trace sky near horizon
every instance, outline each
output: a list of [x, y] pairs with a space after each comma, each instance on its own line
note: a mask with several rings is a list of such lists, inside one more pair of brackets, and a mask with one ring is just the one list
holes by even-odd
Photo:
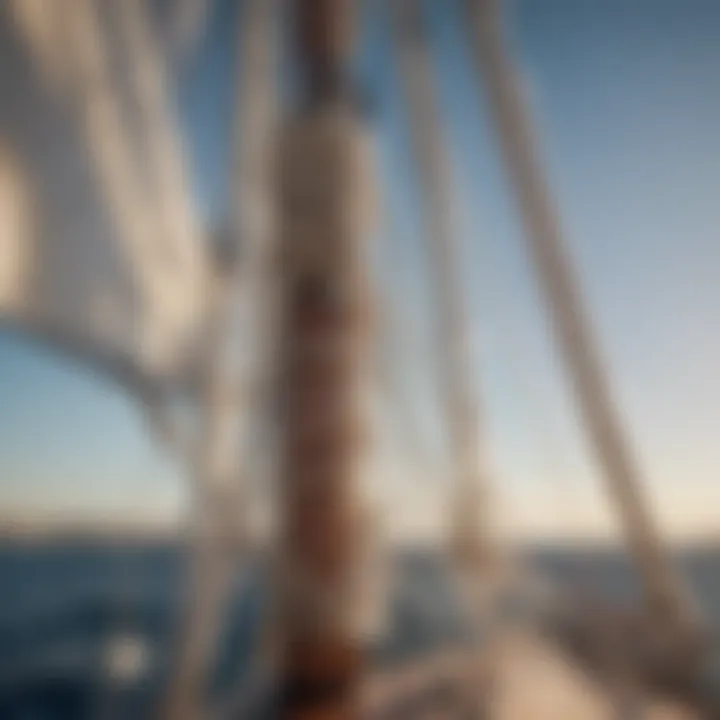
[[[720, 109], [720, 3], [707, 0], [515, 0], [506, 5], [507, 38], [522, 70], [548, 176], [614, 391], [663, 527], [677, 535], [713, 531], [720, 521]], [[485, 440], [501, 516], [526, 532], [591, 534], [604, 531], [610, 516], [590, 454], [583, 439], [524, 249], [522, 232], [475, 76], [457, 0], [427, 1], [445, 131], [454, 169], [457, 227], [462, 243], [478, 387], [485, 415]], [[141, 416], [130, 400], [102, 379], [58, 361], [51, 353], [0, 331], [0, 507], [3, 513], [168, 517], [177, 513], [185, 497], [183, 477], [176, 464], [152, 444]], [[378, 285], [392, 301], [406, 412], [413, 416], [414, 442], [389, 449], [383, 471], [385, 497], [395, 523], [418, 533], [437, 523], [448, 483], [439, 479], [444, 463], [433, 371], [432, 313], [418, 198], [386, 3], [370, 1], [359, 74], [372, 102], [371, 122], [377, 138], [386, 221], [378, 237]], [[179, 77], [179, 108], [188, 140], [199, 206], [208, 223], [216, 223], [227, 213], [236, 3], [218, 2], [197, 56]]]

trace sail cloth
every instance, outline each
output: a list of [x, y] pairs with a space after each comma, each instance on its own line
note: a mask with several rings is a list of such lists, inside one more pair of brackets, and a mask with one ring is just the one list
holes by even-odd
[[114, 371], [163, 378], [179, 373], [190, 361], [203, 321], [209, 262], [187, 188], [179, 135], [171, 116], [161, 55], [154, 45], [145, 2], [104, 3], [93, 0], [51, 4], [42, 0], [11, 0], [0, 7], [0, 193], [0, 321], [7, 321]]

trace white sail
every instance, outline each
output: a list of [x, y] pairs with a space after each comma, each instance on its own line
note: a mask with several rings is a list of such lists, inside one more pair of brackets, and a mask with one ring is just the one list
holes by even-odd
[[130, 86], [132, 65], [111, 62], [109, 47], [116, 47], [119, 41], [103, 4], [84, 0], [72, 3], [59, 14], [57, 4], [15, 0], [0, 8], [0, 92], [7, 101], [0, 106], [0, 319], [60, 343], [72, 351], [147, 374], [164, 376], [177, 370], [187, 361], [203, 315], [206, 257], [198, 233], [175, 237], [163, 228], [156, 209], [158, 192], [152, 193], [135, 151], [139, 142], [132, 121], [132, 107], [119, 88]]

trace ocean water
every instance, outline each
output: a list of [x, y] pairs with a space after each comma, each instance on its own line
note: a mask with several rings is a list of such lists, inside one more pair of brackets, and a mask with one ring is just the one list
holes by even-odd
[[[168, 544], [22, 544], [6, 542], [0, 546], [0, 720], [68, 720], [72, 718], [153, 718], [168, 678], [178, 636], [183, 598], [184, 554], [180, 547]], [[445, 566], [438, 554], [408, 549], [395, 559], [388, 634], [375, 650], [376, 662], [394, 662], [426, 651], [449, 639], [461, 637], [465, 630], [458, 618]], [[218, 658], [207, 687], [209, 700], [220, 700], [236, 687], [253, 662], [267, 605], [267, 576], [259, 559], [251, 563], [234, 594], [225, 616]], [[620, 604], [634, 604], [640, 591], [630, 560], [618, 551], [564, 547], [528, 548], [528, 558], [552, 577], [565, 584], [580, 584]], [[708, 549], [679, 553], [677, 563], [712, 622], [720, 625], [720, 551]], [[117, 649], [131, 637], [130, 672], [111, 671], [129, 652]], [[138, 655], [143, 662], [138, 671], [131, 672]]]

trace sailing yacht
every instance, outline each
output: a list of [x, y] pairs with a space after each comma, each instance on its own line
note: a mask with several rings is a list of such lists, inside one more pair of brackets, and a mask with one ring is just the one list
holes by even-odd
[[[358, 107], [355, 56], [362, 25], [358, 4], [347, 0], [296, 0], [289, 14], [278, 0], [245, 0], [238, 9], [240, 56], [230, 241], [236, 251], [219, 253], [200, 220], [170, 86], [171, 49], [163, 46], [150, 2], [81, 0], [64, 5], [33, 0], [8, 0], [0, 15], [0, 92], [16, 100], [0, 107], [0, 314], [24, 334], [114, 382], [132, 397], [158, 441], [184, 467], [191, 497], [187, 586], [174, 589], [182, 625], [164, 666], [146, 631], [111, 632], [100, 656], [103, 695], [93, 710], [112, 717], [116, 688], [162, 684], [157, 715], [173, 720], [213, 717], [353, 718], [492, 717], [503, 718], [720, 717], [712, 666], [712, 636], [694, 611], [689, 591], [670, 558], [644, 491], [641, 468], [623, 428], [534, 140], [533, 127], [495, 1], [465, 0], [462, 5], [472, 73], [482, 88], [526, 238], [527, 248], [582, 421], [643, 586], [643, 604], [634, 618], [552, 583], [502, 546], [491, 530], [492, 497], [497, 485], [486, 452], [485, 409], [476, 386], [470, 347], [470, 313], [453, 206], [454, 173], [439, 107], [427, 9], [417, 0], [396, 0], [388, 12], [419, 193], [418, 211], [429, 260], [440, 423], [447, 435], [450, 503], [443, 569], [418, 572], [424, 584], [403, 607], [404, 618], [439, 614], [433, 600], [445, 584], [461, 622], [427, 640], [409, 621], [413, 652], [373, 661], [392, 632], [392, 574], [401, 564], [390, 556], [376, 511], [363, 505], [363, 463], [371, 451], [372, 419], [365, 406], [373, 367], [374, 272], [369, 247], [377, 220], [372, 129]], [[211, 698], [219, 649], [230, 635], [224, 622], [254, 546], [245, 533], [252, 430], [262, 422], [278, 467], [271, 497], [278, 525], [266, 551], [265, 616], [246, 610], [259, 636], [237, 642], [263, 657], [247, 685], [234, 677], [223, 703]], [[280, 70], [292, 71], [291, 92], [280, 93]], [[284, 68], [278, 54], [284, 42], [295, 51]], [[504, 612], [511, 605], [533, 611]]]

